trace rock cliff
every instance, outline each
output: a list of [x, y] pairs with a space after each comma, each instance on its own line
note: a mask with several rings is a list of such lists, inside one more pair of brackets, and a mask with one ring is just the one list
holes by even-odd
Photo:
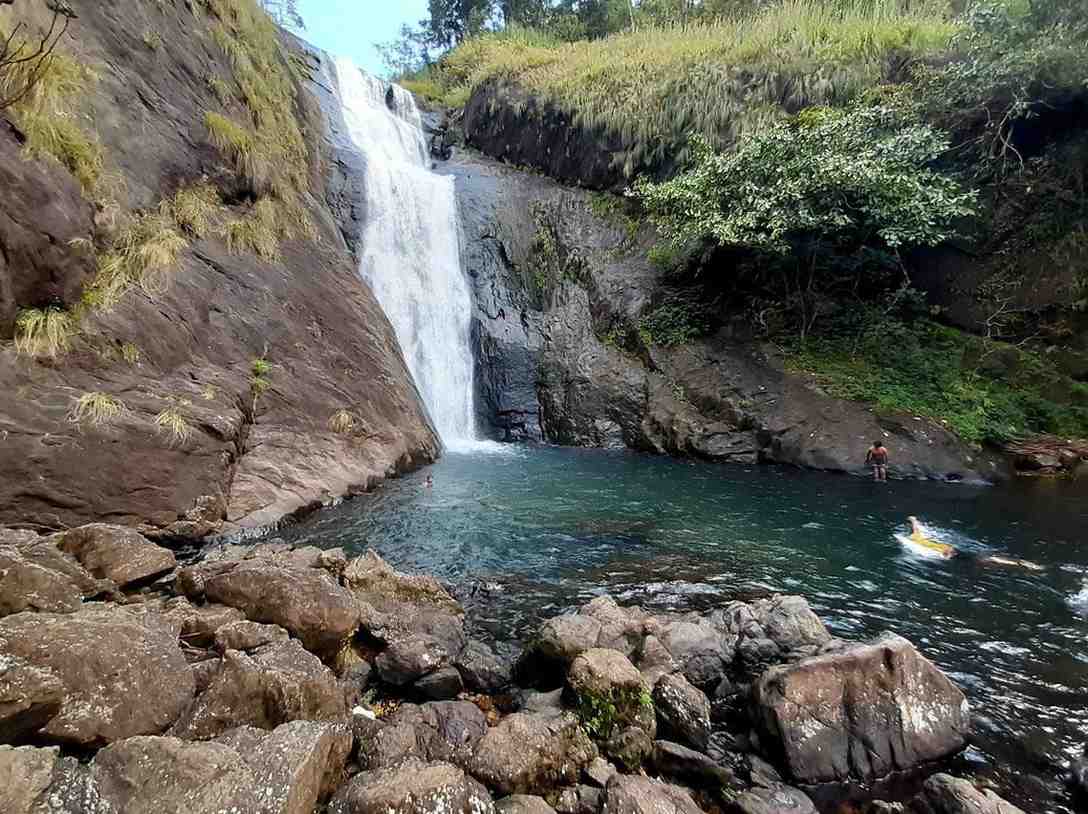
[[562, 444], [633, 449], [739, 463], [776, 462], [832, 471], [863, 473], [866, 448], [881, 437], [892, 451], [892, 475], [904, 477], [995, 480], [1006, 476], [1004, 463], [970, 448], [937, 423], [910, 415], [878, 416], [862, 404], [831, 398], [804, 377], [785, 372], [776, 349], [755, 339], [752, 330], [737, 322], [706, 339], [678, 346], [660, 346], [639, 337], [639, 322], [667, 296], [666, 274], [646, 258], [654, 236], [634, 229], [619, 215], [606, 213], [591, 193], [566, 187], [539, 174], [518, 170], [465, 150], [440, 167], [456, 176], [465, 233], [465, 264], [474, 286], [477, 303], [475, 326], [478, 398], [482, 419], [496, 437], [540, 439]]
[[[216, 189], [221, 219], [244, 216], [255, 204], [229, 157], [213, 146], [205, 116], [210, 111], [244, 122], [247, 88], [216, 37], [233, 25], [213, 12], [239, 4], [194, 2], [132, 3], [119, 0], [72, 0], [75, 16], [57, 50], [91, 77], [74, 103], [60, 112], [99, 140], [111, 202], [89, 201], [76, 180], [54, 160], [28, 157], [17, 116], [0, 114], [0, 338], [0, 522], [52, 530], [102, 518], [181, 536], [261, 526], [310, 505], [362, 488], [434, 458], [439, 447], [382, 310], [359, 276], [334, 213], [344, 180], [327, 123], [306, 84], [320, 73], [315, 56], [288, 42], [275, 59], [294, 85], [294, 115], [308, 149], [299, 202], [315, 238], [282, 239], [275, 260], [228, 247], [224, 231], [210, 229], [179, 252], [170, 284], [153, 291], [132, 287], [112, 310], [88, 309], [66, 353], [33, 357], [18, 352], [10, 340], [18, 309], [77, 307], [109, 244], [114, 219], [154, 213], [179, 190], [207, 181]], [[47, 24], [46, 4], [19, 1], [0, 7], [0, 26]], [[107, 397], [119, 410], [108, 422], [79, 421], [81, 396]], [[164, 423], [177, 415], [183, 420], [179, 434], [164, 431]]]

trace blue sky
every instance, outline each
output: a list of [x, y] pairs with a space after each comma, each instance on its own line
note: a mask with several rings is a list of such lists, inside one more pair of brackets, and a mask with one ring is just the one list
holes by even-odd
[[299, 9], [306, 23], [306, 29], [301, 35], [309, 42], [335, 55], [349, 56], [360, 66], [373, 73], [381, 73], [383, 69], [381, 59], [372, 44], [394, 39], [403, 23], [416, 23], [426, 15], [428, 0], [300, 0]]

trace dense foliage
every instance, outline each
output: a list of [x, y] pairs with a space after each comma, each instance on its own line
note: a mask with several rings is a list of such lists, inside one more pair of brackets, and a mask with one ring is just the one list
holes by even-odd
[[[947, 139], [925, 123], [903, 122], [899, 113], [885, 107], [857, 107], [843, 111], [810, 108], [802, 115], [741, 138], [732, 151], [716, 153], [705, 140], [698, 140], [694, 159], [686, 171], [663, 183], [642, 180], [633, 189], [667, 240], [680, 247], [709, 241], [720, 246], [768, 255], [768, 262], [756, 264], [758, 269], [776, 268], [781, 271], [781, 296], [799, 310], [802, 335], [809, 331], [817, 318], [816, 298], [837, 275], [865, 273], [865, 267], [849, 266], [840, 260], [871, 246], [894, 252], [906, 247], [938, 244], [954, 235], [953, 222], [972, 213], [976, 196], [930, 166], [948, 147]], [[844, 280], [850, 288], [858, 288], [851, 280]]]
[[974, 336], [925, 320], [909, 320], [873, 307], [846, 310], [843, 317], [830, 321], [827, 330], [804, 343], [787, 341], [787, 364], [795, 370], [811, 373], [827, 392], [835, 396], [871, 403], [879, 412], [900, 412], [937, 419], [963, 439], [973, 442], [1001, 443], [1030, 433], [1052, 433], [1066, 437], [1088, 437], [1088, 386], [1061, 374], [1044, 356], [1027, 349]]

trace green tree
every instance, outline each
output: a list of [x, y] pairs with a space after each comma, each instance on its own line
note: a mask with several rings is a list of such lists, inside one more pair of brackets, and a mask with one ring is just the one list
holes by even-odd
[[495, 9], [493, 0], [429, 0], [429, 18], [423, 22], [429, 33], [429, 43], [437, 48], [446, 48], [455, 46], [467, 37], [477, 34], [484, 30], [493, 18]]
[[697, 140], [691, 167], [665, 183], [640, 180], [634, 190], [669, 242], [678, 247], [704, 243], [748, 251], [763, 259], [754, 265], [765, 272], [773, 268], [782, 300], [797, 311], [802, 338], [810, 331], [819, 314], [818, 299], [829, 283], [865, 273], [866, 266], [855, 261], [871, 248], [896, 255], [901, 248], [943, 243], [955, 234], [954, 221], [974, 213], [975, 193], [962, 190], [954, 180], [932, 169], [932, 163], [949, 148], [946, 136], [925, 124], [903, 120], [900, 113], [887, 107], [858, 107], [843, 111], [811, 107], [793, 119], [743, 137], [731, 152], [717, 154], [705, 140]]
[[431, 61], [428, 43], [428, 33], [421, 25], [414, 27], [406, 24], [401, 26], [398, 38], [387, 42], [374, 44], [382, 60], [389, 78], [394, 80], [415, 74], [427, 67]]

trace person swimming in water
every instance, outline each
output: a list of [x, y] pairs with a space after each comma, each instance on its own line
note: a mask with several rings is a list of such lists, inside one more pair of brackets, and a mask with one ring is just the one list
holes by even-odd
[[426, 488], [432, 488], [434, 484], [433, 476], [428, 474], [425, 480], [425, 484], [424, 484]]
[[[911, 528], [911, 533], [908, 539], [913, 544], [937, 553], [947, 559], [968, 556], [951, 545], [935, 541], [928, 536], [918, 520], [915, 516], [909, 516], [908, 521]], [[1029, 561], [995, 556], [978, 558], [978, 562], [1025, 568], [1029, 570], [1038, 571], [1044, 570], [1043, 567]]]

